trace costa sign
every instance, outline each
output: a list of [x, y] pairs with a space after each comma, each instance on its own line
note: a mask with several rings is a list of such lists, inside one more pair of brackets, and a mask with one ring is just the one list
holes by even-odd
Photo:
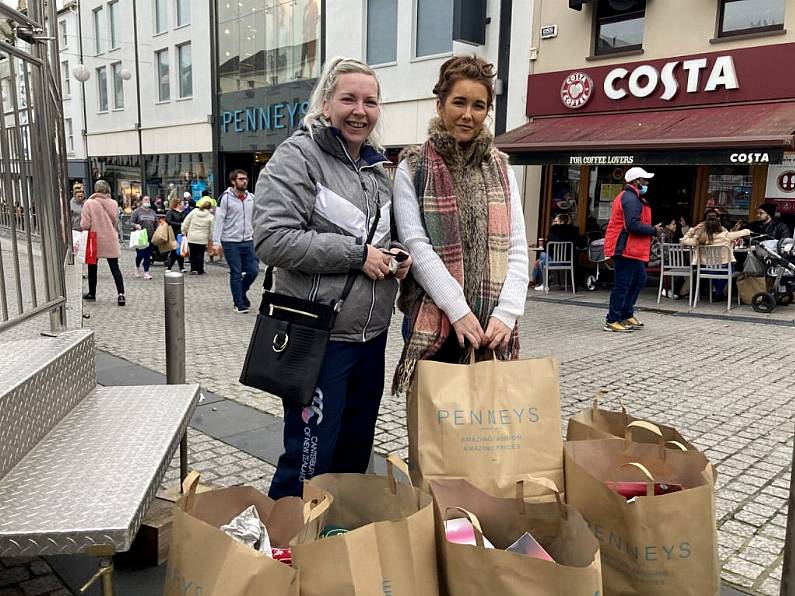
[[628, 63], [572, 68], [550, 72], [537, 72], [529, 76], [527, 82], [527, 116], [565, 115], [575, 113], [598, 113], [635, 110], [664, 110], [673, 107], [703, 106], [733, 103], [791, 100], [793, 96], [793, 78], [782, 73], [790, 73], [795, 62], [795, 43], [787, 43], [736, 49], [692, 55], [674, 56]]
[[680, 89], [680, 85], [676, 75], [679, 69], [687, 73], [685, 93], [713, 92], [721, 88], [726, 90], [739, 89], [739, 83], [732, 56], [726, 55], [715, 58], [711, 66], [707, 58], [668, 62], [660, 69], [648, 64], [637, 66], [632, 71], [622, 67], [611, 70], [604, 79], [603, 89], [606, 96], [612, 100], [621, 100], [630, 94], [637, 98], [646, 98], [658, 92], [660, 100], [671, 101], [676, 97]]

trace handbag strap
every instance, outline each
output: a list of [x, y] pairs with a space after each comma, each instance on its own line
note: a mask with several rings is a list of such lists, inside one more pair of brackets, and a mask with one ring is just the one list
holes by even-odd
[[[360, 271], [354, 270], [348, 274], [342, 294], [335, 304], [334, 309], [335, 313], [339, 313], [353, 286], [356, 278]], [[380, 200], [376, 200], [376, 213], [366, 239], [363, 250], [367, 251], [367, 247], [372, 241], [380, 220], [381, 211]], [[269, 265], [266, 269], [263, 285], [263, 292], [272, 289], [273, 283], [273, 273], [274, 267]]]

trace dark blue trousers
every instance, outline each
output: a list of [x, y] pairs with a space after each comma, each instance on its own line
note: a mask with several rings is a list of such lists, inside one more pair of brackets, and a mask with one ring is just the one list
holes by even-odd
[[607, 323], [620, 322], [634, 316], [634, 306], [641, 291], [645, 287], [647, 278], [646, 269], [646, 264], [640, 260], [616, 256], [614, 260], [614, 281], [611, 293]]
[[302, 481], [324, 473], [366, 473], [373, 444], [374, 432], [384, 386], [386, 331], [368, 342], [329, 342], [312, 405], [304, 408], [284, 400], [284, 452], [281, 456], [268, 495], [275, 500], [285, 496], [302, 496]]

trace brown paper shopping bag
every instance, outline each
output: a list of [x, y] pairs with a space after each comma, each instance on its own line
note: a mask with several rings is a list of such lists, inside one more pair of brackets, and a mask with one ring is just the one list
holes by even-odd
[[482, 489], [497, 496], [512, 497], [516, 481], [531, 475], [549, 478], [562, 490], [563, 484], [562, 440], [558, 360], [551, 358], [507, 361], [489, 360], [467, 364], [451, 364], [423, 360], [418, 363], [416, 378], [408, 397], [409, 460], [414, 484], [426, 490], [428, 481], [440, 478], [463, 478]]
[[[653, 429], [648, 423], [634, 422], [629, 425], [626, 438], [566, 442], [565, 451], [567, 502], [583, 514], [600, 543], [605, 594], [615, 596], [719, 596], [720, 586], [714, 496], [714, 476], [706, 457], [700, 452], [664, 448], [661, 432], [657, 431], [658, 445], [635, 443], [630, 436], [634, 428]], [[605, 482], [638, 481], [646, 482], [646, 495], [628, 500], [607, 486]], [[654, 482], [681, 485], [683, 490], [654, 497]]]
[[[549, 491], [550, 486], [555, 498], [554, 502], [532, 503], [525, 499], [525, 485], [538, 482], [518, 481], [514, 499], [497, 498], [487, 494], [463, 480], [440, 480], [430, 481], [437, 515], [437, 542], [443, 577], [449, 596], [482, 596], [488, 594], [498, 594], [502, 596], [596, 596], [601, 594], [602, 587], [599, 545], [581, 515], [573, 508], [563, 504], [560, 494], [548, 480], [542, 479], [541, 490]], [[451, 543], [446, 539], [443, 522], [446, 518], [468, 517], [476, 529], [476, 545]], [[553, 562], [503, 550], [528, 531], [553, 558]], [[483, 547], [483, 535], [497, 548], [489, 549]]]
[[[599, 407], [600, 400], [604, 397], [604, 392], [600, 391], [595, 397], [590, 408], [580, 411], [569, 419], [567, 433], [567, 441], [591, 440], [615, 437], [624, 437], [627, 425], [640, 419], [627, 413], [626, 407], [621, 399], [617, 398], [621, 411], [607, 410]], [[699, 450], [689, 442], [674, 428], [650, 421], [662, 432], [665, 442], [676, 448], [684, 448], [689, 451]], [[652, 433], [637, 433], [633, 438], [638, 442], [657, 442], [657, 437]]]
[[279, 596], [299, 596], [298, 572], [291, 567], [236, 541], [219, 529], [253, 504], [268, 531], [272, 547], [287, 546], [294, 537], [316, 537], [319, 533], [327, 510], [332, 500], [330, 495], [318, 489], [310, 489], [304, 493], [304, 499], [289, 497], [274, 501], [252, 487], [235, 487], [210, 491], [196, 495], [195, 491], [199, 476], [193, 471], [185, 481], [186, 493], [174, 508], [172, 535], [166, 575], [165, 596]]
[[396, 457], [389, 457], [387, 476], [355, 474], [326, 474], [315, 477], [305, 483], [305, 487], [312, 487], [333, 494], [334, 500], [326, 519], [327, 524], [351, 530], [346, 533], [316, 540], [304, 535], [292, 542], [293, 565], [300, 571], [300, 596], [372, 596], [379, 595], [402, 596], [435, 596], [440, 594], [435, 546], [433, 505], [430, 496], [409, 484], [396, 482], [393, 471], [396, 466], [408, 474], [405, 464]]

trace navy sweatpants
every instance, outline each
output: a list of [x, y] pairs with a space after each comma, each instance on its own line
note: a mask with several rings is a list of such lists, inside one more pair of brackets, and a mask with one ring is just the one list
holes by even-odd
[[302, 481], [324, 473], [366, 473], [373, 442], [375, 427], [384, 385], [386, 332], [366, 343], [329, 341], [312, 406], [305, 408], [284, 400], [284, 452], [281, 456], [269, 492], [271, 498], [276, 499], [286, 496], [302, 496]]

